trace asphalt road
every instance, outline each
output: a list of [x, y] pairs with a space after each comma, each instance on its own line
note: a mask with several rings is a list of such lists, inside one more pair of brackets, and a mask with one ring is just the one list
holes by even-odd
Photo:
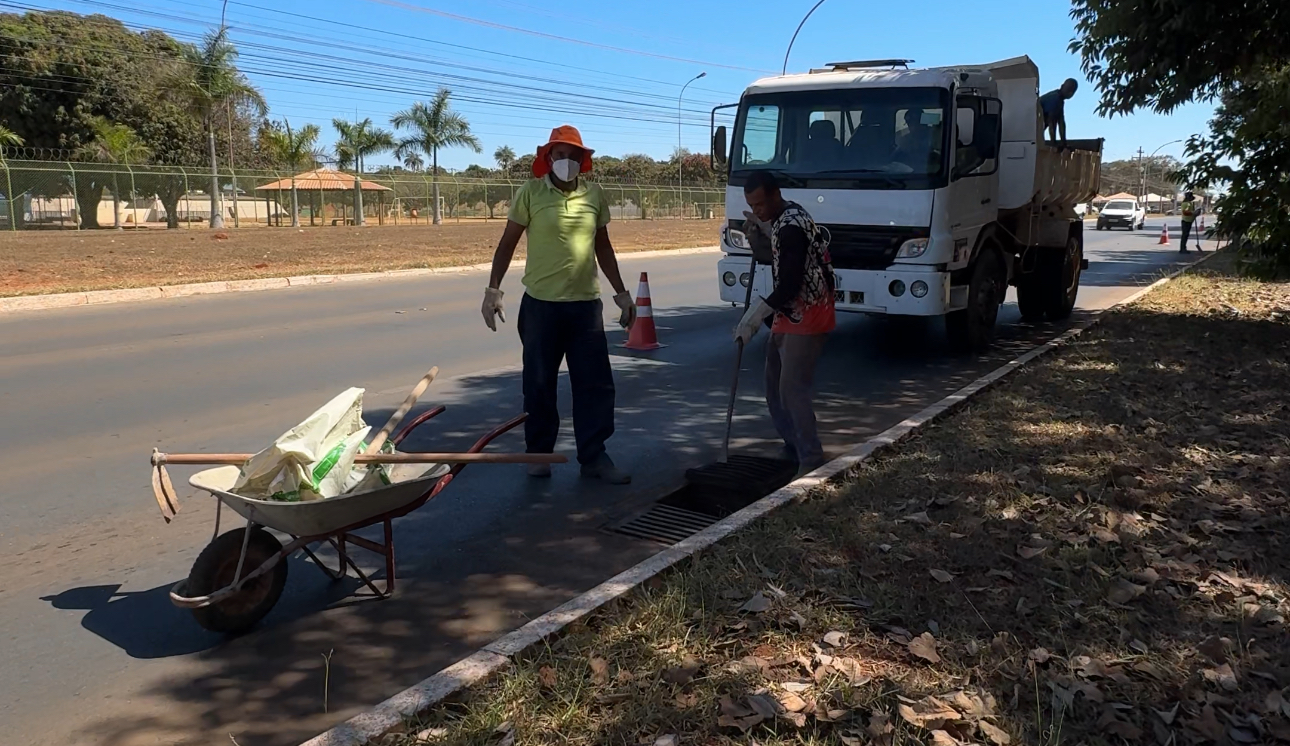
[[[154, 445], [170, 451], [255, 451], [348, 385], [366, 387], [369, 419], [380, 425], [426, 368], [438, 364], [442, 374], [419, 408], [442, 402], [449, 410], [407, 447], [456, 449], [520, 411], [519, 346], [512, 321], [493, 334], [479, 320], [482, 273], [16, 314], [0, 317], [0, 405], [5, 415], [0, 438], [0, 567], [0, 742], [20, 744], [227, 744], [231, 733], [242, 746], [296, 743], [384, 698], [658, 550], [603, 529], [683, 484], [684, 469], [716, 459], [734, 350], [728, 336], [739, 312], [716, 302], [715, 254], [622, 259], [625, 276], [648, 269], [664, 350], [633, 355], [614, 348], [619, 425], [610, 453], [636, 477], [629, 488], [583, 482], [569, 464], [548, 481], [527, 479], [520, 466], [470, 467], [436, 501], [396, 523], [400, 589], [393, 599], [377, 603], [357, 596], [355, 582], [331, 583], [305, 563], [292, 560], [286, 594], [259, 629], [232, 641], [203, 631], [166, 596], [212, 536], [213, 500], [182, 485], [189, 471], [172, 470], [186, 497], [176, 523], [164, 525], [148, 489], [147, 455]], [[1064, 327], [1020, 324], [1014, 304], [1005, 307], [997, 351], [977, 359], [950, 356], [937, 322], [893, 335], [881, 318], [845, 317], [829, 344], [819, 374], [817, 407], [827, 448], [834, 453], [903, 419]], [[1138, 234], [1086, 232], [1088, 259], [1076, 320], [1154, 280], [1178, 261], [1177, 246], [1156, 247], [1159, 223]], [[762, 399], [763, 334], [745, 357], [733, 450], [766, 453], [776, 446]], [[512, 313], [520, 301], [517, 266], [505, 286]], [[323, 713], [323, 656], [330, 654], [329, 713]], [[522, 435], [503, 437], [497, 447], [522, 451]], [[560, 449], [573, 454], [566, 432]]]

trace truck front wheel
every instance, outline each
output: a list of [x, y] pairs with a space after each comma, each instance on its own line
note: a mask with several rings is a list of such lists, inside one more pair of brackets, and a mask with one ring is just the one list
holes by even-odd
[[1006, 269], [997, 250], [987, 247], [978, 258], [970, 279], [967, 308], [945, 315], [949, 346], [956, 352], [985, 352], [993, 342], [998, 312], [1006, 294], [1007, 282]]

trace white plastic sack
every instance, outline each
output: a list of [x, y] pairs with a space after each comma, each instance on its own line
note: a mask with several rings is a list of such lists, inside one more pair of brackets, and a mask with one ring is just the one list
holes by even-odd
[[309, 501], [342, 495], [376, 471], [354, 466], [354, 458], [362, 449], [370, 427], [364, 424], [362, 417], [363, 388], [350, 388], [333, 399], [302, 422], [276, 439], [271, 446], [256, 454], [244, 465], [232, 491], [247, 497], [286, 501]]

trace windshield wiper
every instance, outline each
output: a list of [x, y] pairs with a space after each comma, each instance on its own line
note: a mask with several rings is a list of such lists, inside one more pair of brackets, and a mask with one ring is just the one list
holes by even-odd
[[[903, 189], [908, 187], [904, 180], [897, 178], [883, 169], [832, 169], [814, 172], [809, 176], [820, 176], [846, 174], [857, 174], [857, 180], [865, 181], [874, 180], [881, 180], [890, 187]], [[872, 176], [879, 173], [881, 176]]]

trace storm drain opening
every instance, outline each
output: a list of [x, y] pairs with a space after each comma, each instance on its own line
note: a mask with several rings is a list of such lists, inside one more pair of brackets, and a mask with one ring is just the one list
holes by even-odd
[[796, 472], [796, 466], [789, 462], [760, 457], [731, 456], [728, 462], [710, 464], [687, 471], [688, 484], [661, 499], [643, 513], [608, 529], [612, 533], [669, 545], [679, 542], [749, 505], [790, 482]]
[[717, 522], [721, 518], [657, 502], [645, 512], [628, 521], [613, 528], [611, 532], [635, 538], [671, 545], [679, 542]]

